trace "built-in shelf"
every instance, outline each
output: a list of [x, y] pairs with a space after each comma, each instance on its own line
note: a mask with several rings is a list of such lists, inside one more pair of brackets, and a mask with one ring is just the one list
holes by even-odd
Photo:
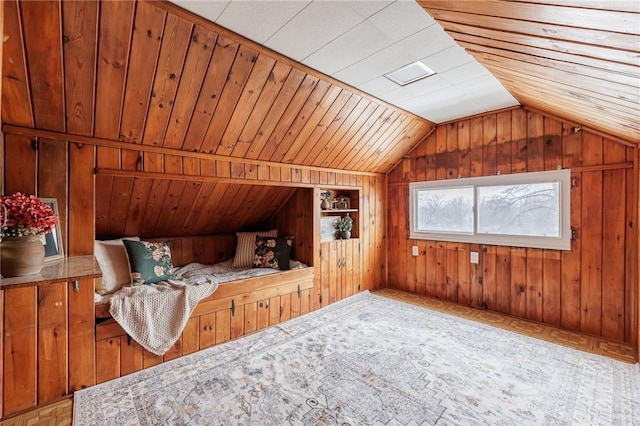
[[[359, 238], [360, 234], [360, 222], [359, 218], [360, 208], [360, 191], [356, 189], [346, 189], [322, 188], [316, 190], [316, 201], [317, 205], [315, 210], [319, 221], [320, 242], [328, 242], [340, 239], [335, 225], [335, 223], [341, 216], [349, 215], [353, 220], [353, 227], [351, 233], [351, 238]], [[345, 197], [348, 208], [335, 208], [321, 209], [322, 197], [329, 190], [333, 196], [330, 199], [331, 205], [335, 206], [334, 202], [339, 201]]]
[[321, 214], [326, 215], [332, 215], [344, 213], [357, 213], [359, 209], [329, 209], [325, 210], [321, 210]]

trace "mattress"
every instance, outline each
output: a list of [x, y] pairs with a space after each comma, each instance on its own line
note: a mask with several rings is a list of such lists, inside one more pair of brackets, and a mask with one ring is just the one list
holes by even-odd
[[[175, 280], [181, 280], [192, 279], [198, 275], [207, 274], [214, 275], [218, 281], [219, 285], [231, 284], [235, 281], [282, 272], [284, 271], [268, 268], [232, 268], [233, 259], [212, 265], [207, 265], [194, 262], [175, 269]], [[107, 304], [112, 296], [111, 294], [103, 295], [96, 293], [94, 295], [94, 301], [96, 305]], [[299, 261], [290, 260], [290, 270], [301, 269], [309, 266]]]

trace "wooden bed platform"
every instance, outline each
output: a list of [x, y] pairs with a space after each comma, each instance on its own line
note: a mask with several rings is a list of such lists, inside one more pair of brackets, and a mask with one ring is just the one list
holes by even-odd
[[[120, 325], [112, 319], [103, 320], [108, 314], [108, 307], [99, 305], [96, 309], [96, 381], [99, 383], [144, 369], [172, 359], [210, 347], [281, 322], [308, 312], [313, 309], [312, 296], [314, 284], [314, 267], [284, 271], [268, 275], [224, 283], [211, 295], [201, 301], [195, 309], [181, 336], [171, 349], [160, 357], [144, 349], [127, 335]], [[170, 239], [175, 266], [181, 266], [194, 261], [203, 263], [214, 262], [227, 259], [203, 259], [201, 250], [193, 250], [194, 245], [202, 246], [202, 239], [209, 239], [205, 247], [216, 247], [215, 242], [226, 244], [227, 236], [212, 236], [210, 237], [183, 237]], [[224, 249], [218, 253], [228, 253], [230, 250]], [[194, 258], [193, 253], [198, 253], [198, 259]]]

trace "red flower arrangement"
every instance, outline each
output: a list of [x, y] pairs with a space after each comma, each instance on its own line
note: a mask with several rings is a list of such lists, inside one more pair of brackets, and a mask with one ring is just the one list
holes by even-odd
[[0, 203], [2, 207], [0, 210], [0, 236], [4, 237], [35, 236], [46, 234], [52, 231], [57, 223], [58, 219], [51, 208], [36, 197], [32, 195], [26, 195], [19, 192], [9, 196], [0, 196]]

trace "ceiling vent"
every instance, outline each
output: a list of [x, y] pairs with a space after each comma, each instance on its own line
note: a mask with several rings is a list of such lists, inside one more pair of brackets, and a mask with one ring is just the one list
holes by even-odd
[[403, 86], [435, 74], [435, 72], [421, 62], [418, 61], [402, 67], [390, 73], [384, 75], [385, 77], [399, 85]]

